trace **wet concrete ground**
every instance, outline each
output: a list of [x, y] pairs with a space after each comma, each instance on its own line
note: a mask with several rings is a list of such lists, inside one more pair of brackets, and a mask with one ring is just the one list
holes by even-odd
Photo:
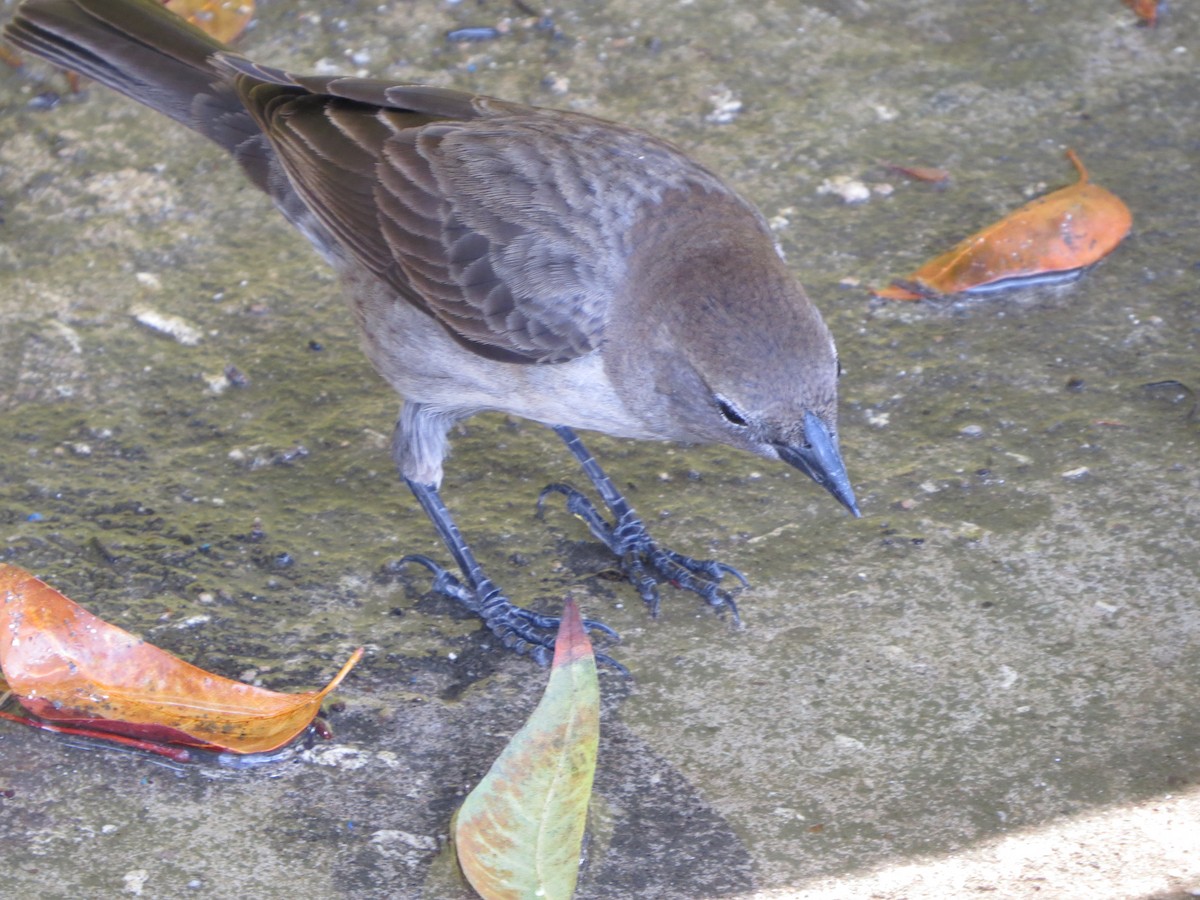
[[[468, 89], [625, 120], [678, 142], [760, 205], [837, 337], [844, 365], [842, 445], [865, 515], [854, 521], [800, 474], [728, 451], [591, 439], [589, 444], [668, 546], [735, 565], [751, 578], [739, 631], [691, 597], [670, 591], [655, 622], [580, 523], [558, 506], [537, 521], [533, 500], [546, 482], [580, 478], [552, 433], [532, 424], [483, 415], [457, 435], [444, 493], [484, 563], [515, 599], [553, 610], [568, 591], [624, 636], [611, 648], [634, 678], [603, 677], [606, 706], [591, 843], [578, 897], [1168, 897], [1200, 892], [1200, 676], [1198, 416], [1200, 102], [1196, 7], [1176, 2], [1157, 29], [1140, 28], [1122, 3], [955, 2], [575, 3], [556, 5], [546, 29], [506, 2], [265, 2], [241, 50], [294, 70], [353, 71]], [[361, 643], [369, 650], [328, 716], [337, 738], [265, 768], [181, 767], [0, 725], [0, 882], [13, 897], [453, 897], [436, 856], [451, 812], [537, 701], [545, 673], [499, 649], [417, 572], [396, 573], [389, 564], [409, 551], [447, 557], [390, 467], [386, 444], [398, 401], [365, 364], [332, 276], [224, 158], [181, 129], [95, 86], [47, 111], [29, 101], [63, 81], [35, 67], [0, 74], [0, 558], [35, 572], [100, 615], [210, 670], [285, 691], [315, 688]], [[1073, 181], [1066, 146], [1133, 209], [1134, 235], [1078, 283], [955, 302], [884, 305], [866, 293], [1041, 192]], [[905, 181], [880, 161], [938, 165], [954, 173], [945, 191]], [[448, 28], [504, 23], [509, 33], [483, 44], [447, 45]], [[850, 205], [820, 187], [840, 175], [865, 184], [871, 197]], [[178, 317], [195, 332], [148, 327], [154, 316]]]

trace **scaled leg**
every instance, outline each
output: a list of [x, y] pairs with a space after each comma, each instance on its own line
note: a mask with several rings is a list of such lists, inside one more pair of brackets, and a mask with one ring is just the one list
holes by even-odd
[[[435, 487], [405, 478], [406, 482], [434, 526], [466, 580], [466, 585], [456, 576], [424, 555], [408, 555], [401, 562], [415, 562], [427, 568], [434, 575], [433, 590], [457, 600], [481, 617], [489, 630], [509, 648], [532, 657], [541, 665], [547, 665], [552, 657], [560, 617], [542, 615], [513, 604], [487, 576], [469, 548]], [[618, 639], [617, 633], [603, 623], [585, 619], [584, 626]], [[620, 665], [603, 654], [597, 654], [597, 659], [623, 670]]]

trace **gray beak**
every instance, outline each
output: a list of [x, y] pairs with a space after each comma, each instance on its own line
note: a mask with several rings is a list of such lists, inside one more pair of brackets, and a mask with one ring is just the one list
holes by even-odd
[[804, 421], [807, 447], [799, 447], [783, 444], [774, 445], [781, 459], [808, 475], [816, 483], [824, 487], [857, 518], [861, 516], [856, 499], [837, 446], [823, 422], [813, 413], [807, 412]]

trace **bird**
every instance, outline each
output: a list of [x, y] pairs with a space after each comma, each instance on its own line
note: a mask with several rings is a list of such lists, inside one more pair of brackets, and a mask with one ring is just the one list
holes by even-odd
[[[25, 0], [3, 32], [15, 47], [98, 82], [169, 117], [221, 146], [339, 275], [369, 361], [402, 398], [391, 445], [396, 468], [443, 541], [458, 572], [416, 553], [402, 559], [428, 569], [435, 591], [464, 603], [505, 646], [546, 664], [559, 619], [515, 604], [485, 573], [440, 495], [451, 427], [480, 411], [498, 411], [547, 425], [561, 437], [609, 511], [606, 519], [586, 493], [562, 482], [549, 485], [538, 498], [538, 509], [555, 493], [615, 555], [653, 614], [658, 613], [660, 583], [683, 587], [738, 619], [734, 595], [719, 584], [726, 575], [749, 584], [732, 565], [690, 557], [661, 546], [576, 433], [577, 429], [631, 439], [725, 445], [792, 466], [810, 477], [856, 517], [861, 514], [839, 447], [837, 387], [841, 369], [833, 336], [782, 255], [762, 214], [718, 176], [666, 140], [609, 120], [433, 86], [340, 76], [302, 76], [250, 61], [151, 0]], [[588, 620], [589, 627], [615, 636], [603, 622]]]

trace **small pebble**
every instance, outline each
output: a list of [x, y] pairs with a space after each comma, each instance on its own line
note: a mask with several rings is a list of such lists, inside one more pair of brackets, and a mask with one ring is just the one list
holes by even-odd
[[552, 93], [561, 96], [567, 94], [570, 89], [570, 81], [567, 77], [553, 73], [545, 76], [542, 80], [543, 87]]
[[169, 337], [186, 346], [193, 346], [199, 343], [201, 334], [199, 329], [179, 317], [162, 313], [146, 307], [134, 307], [130, 312], [134, 319], [140, 324], [158, 333]]
[[817, 189], [818, 195], [832, 195], [840, 197], [845, 203], [850, 204], [863, 202], [869, 199], [872, 191], [863, 182], [844, 175], [840, 175], [825, 180]]
[[727, 124], [733, 121], [742, 109], [743, 104], [733, 91], [721, 86], [708, 97], [714, 108], [710, 113], [705, 116], [705, 121], [711, 124]]
[[455, 29], [447, 32], [446, 41], [453, 43], [459, 43], [480, 42], [495, 39], [500, 35], [500, 31], [495, 27], [485, 26], [475, 26]]
[[56, 91], [47, 91], [35, 95], [27, 104], [30, 109], [41, 111], [45, 111], [53, 109], [61, 103], [61, 97]]

